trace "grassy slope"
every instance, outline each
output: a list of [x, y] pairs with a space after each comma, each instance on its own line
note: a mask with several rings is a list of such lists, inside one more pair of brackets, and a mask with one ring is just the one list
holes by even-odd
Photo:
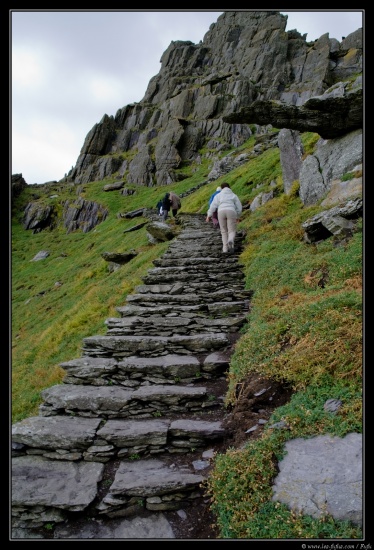
[[[239, 227], [247, 232], [245, 249], [240, 259], [246, 276], [246, 287], [253, 290], [252, 310], [232, 358], [226, 404], [235, 405], [235, 386], [253, 371], [291, 384], [296, 391], [290, 403], [274, 412], [273, 421], [286, 420], [291, 430], [275, 433], [265, 430], [262, 438], [241, 450], [234, 449], [216, 458], [216, 465], [207, 487], [223, 538], [360, 538], [360, 532], [354, 526], [328, 518], [318, 521], [308, 517], [292, 515], [284, 506], [271, 502], [271, 482], [275, 474], [275, 458], [280, 459], [285, 439], [326, 433], [343, 436], [348, 432], [362, 432], [362, 233], [360, 229], [346, 245], [337, 247], [333, 238], [315, 246], [303, 243], [301, 223], [321, 210], [320, 206], [303, 207], [297, 195], [297, 184], [290, 196], [283, 195], [279, 151], [276, 147], [242, 165], [219, 180], [203, 186], [182, 200], [182, 212], [206, 212], [208, 198], [219, 183], [225, 180], [246, 206], [260, 192], [274, 190], [276, 197], [254, 212], [244, 210]], [[143, 218], [126, 219], [117, 215], [143, 207], [154, 207], [166, 188], [137, 188], [134, 195], [122, 196], [119, 191], [103, 192], [104, 181], [84, 186], [83, 197], [107, 206], [111, 215], [90, 233], [67, 233], [63, 226], [33, 235], [21, 227], [22, 209], [37, 190], [28, 188], [14, 203], [12, 224], [12, 422], [38, 414], [42, 389], [61, 382], [64, 375], [59, 363], [81, 356], [82, 337], [106, 333], [105, 318], [118, 315], [115, 308], [125, 304], [126, 297], [153, 265], [152, 261], [166, 251], [167, 243], [149, 245], [145, 228], [126, 234], [124, 230], [138, 224]], [[206, 179], [210, 168], [205, 161], [195, 173], [187, 166], [181, 170], [187, 178], [169, 188], [179, 193], [186, 192]], [[100, 254], [106, 251], [124, 252], [135, 248], [139, 255], [113, 274]], [[77, 187], [57, 185], [42, 200], [50, 204], [74, 199]], [[343, 406], [335, 416], [325, 412], [322, 406], [327, 398], [342, 399]], [[311, 151], [318, 135], [303, 134], [305, 150]], [[48, 259], [36, 262], [30, 261], [41, 250], [49, 250]], [[253, 145], [253, 138], [237, 152], [249, 151]]]

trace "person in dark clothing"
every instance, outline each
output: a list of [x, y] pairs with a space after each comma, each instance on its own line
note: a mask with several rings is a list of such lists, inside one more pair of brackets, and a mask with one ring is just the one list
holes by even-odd
[[156, 207], [158, 211], [160, 217], [162, 214], [162, 201], [163, 203], [162, 199], [160, 199], [157, 204]]
[[166, 193], [162, 201], [162, 217], [165, 222], [168, 217], [169, 213], [171, 206], [170, 193]]

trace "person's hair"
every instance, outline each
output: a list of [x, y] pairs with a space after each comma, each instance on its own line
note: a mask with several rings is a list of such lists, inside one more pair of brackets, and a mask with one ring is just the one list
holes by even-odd
[[221, 184], [221, 189], [228, 188], [230, 188], [230, 185], [226, 182], [225, 182]]

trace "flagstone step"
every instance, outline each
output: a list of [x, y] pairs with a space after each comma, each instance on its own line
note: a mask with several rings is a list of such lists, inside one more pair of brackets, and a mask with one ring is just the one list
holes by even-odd
[[237, 332], [244, 323], [246, 319], [246, 315], [239, 315], [214, 319], [207, 317], [198, 316], [192, 317], [174, 316], [156, 315], [146, 317], [128, 316], [121, 318], [108, 318], [105, 322], [108, 328], [107, 334], [122, 335], [154, 335], [167, 336], [200, 334], [202, 331], [209, 330], [210, 333], [226, 331], [233, 332]]
[[208, 353], [229, 346], [230, 342], [228, 335], [222, 332], [218, 333], [203, 333], [196, 335], [179, 335], [167, 337], [163, 336], [150, 336], [146, 338], [142, 336], [127, 336], [99, 335], [83, 338], [83, 355], [100, 357], [113, 357], [117, 359], [134, 355], [146, 357], [152, 356], [155, 357], [171, 353], [176, 354]]
[[124, 306], [120, 306], [115, 308], [122, 317], [129, 316], [174, 315], [193, 318], [199, 316], [207, 315], [209, 317], [225, 317], [229, 315], [236, 315], [240, 313], [249, 311], [249, 300], [238, 300], [240, 301], [220, 302], [208, 303], [192, 305], [178, 305], [160, 304], [154, 306], [150, 303], [145, 306], [131, 303]]
[[105, 421], [100, 418], [88, 418], [64, 416], [36, 417], [28, 418], [12, 425], [12, 456], [38, 455], [53, 460], [105, 462], [119, 458], [136, 458], [164, 453], [181, 454], [194, 451], [214, 441], [222, 440], [227, 434], [221, 422], [187, 418], [174, 420], [168, 419], [117, 419]]
[[243, 272], [230, 267], [226, 267], [218, 263], [217, 263], [210, 266], [210, 268], [205, 270], [198, 270], [198, 272], [194, 266], [186, 266], [156, 267], [149, 271], [148, 274], [143, 277], [143, 282], [146, 284], [160, 284], [167, 283], [188, 282], [211, 281], [214, 287], [216, 282], [220, 282], [224, 281], [226, 284], [230, 284], [229, 279], [233, 282], [241, 281], [244, 277]]
[[185, 384], [195, 381], [220, 376], [229, 369], [229, 360], [227, 354], [219, 351], [210, 354], [203, 359], [199, 359], [195, 356], [179, 355], [167, 355], [156, 357], [143, 357], [131, 356], [118, 361], [112, 358], [81, 357], [59, 364], [66, 372], [63, 382], [67, 384], [104, 385], [118, 385], [132, 389], [136, 388], [142, 385]]
[[192, 413], [224, 406], [223, 400], [208, 392], [206, 387], [171, 385], [159, 385], [141, 386], [134, 390], [115, 385], [111, 386], [94, 386], [78, 384], [59, 384], [46, 389], [41, 392], [44, 402], [40, 405], [39, 414], [43, 416], [60, 415], [71, 415], [87, 417], [99, 417], [107, 419], [116, 418], [149, 418], [178, 413]]
[[49, 460], [39, 456], [20, 456], [12, 459], [12, 511], [14, 524], [23, 524], [26, 516], [28, 527], [40, 527], [49, 522], [63, 523], [72, 514], [81, 512], [89, 507], [97, 512], [99, 516], [113, 517], [124, 516], [132, 516], [145, 510], [157, 511], [175, 510], [191, 505], [202, 493], [201, 485], [205, 479], [204, 475], [194, 473], [187, 468], [172, 467], [161, 459], [122, 460], [117, 468], [114, 479], [104, 497], [95, 505], [95, 501], [99, 493], [99, 484], [103, 480], [104, 466], [101, 462], [80, 462]]
[[100, 513], [110, 517], [115, 517], [119, 514], [123, 515], [126, 510], [133, 514], [135, 509], [140, 512], [142, 508], [153, 511], [177, 510], [190, 505], [197, 498], [202, 494], [201, 486], [204, 480], [204, 476], [192, 472], [186, 469], [171, 468], [161, 460], [157, 459], [134, 461], [122, 461], [117, 471], [114, 481], [110, 487], [108, 493], [97, 507]]
[[235, 292], [234, 288], [229, 288], [225, 287], [217, 291], [209, 291], [190, 294], [185, 293], [181, 294], [156, 294], [151, 292], [147, 294], [145, 293], [131, 294], [126, 298], [127, 303], [136, 303], [139, 305], [145, 305], [152, 304], [154, 307], [160, 304], [177, 305], [194, 305], [204, 303], [210, 303], [230, 301], [237, 301], [246, 297], [246, 292], [244, 291]]

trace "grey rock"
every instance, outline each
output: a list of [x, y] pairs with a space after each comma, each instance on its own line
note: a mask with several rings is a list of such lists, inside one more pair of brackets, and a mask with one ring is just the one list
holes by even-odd
[[282, 169], [284, 191], [287, 195], [290, 191], [292, 184], [295, 180], [299, 180], [300, 171], [302, 163], [302, 156], [304, 151], [299, 132], [285, 128], [279, 131], [278, 142], [280, 153], [280, 158]]
[[37, 253], [32, 260], [33, 261], [39, 261], [47, 258], [49, 255], [50, 254], [49, 251], [41, 251]]
[[82, 526], [75, 528], [70, 525], [58, 525], [54, 534], [54, 539], [76, 539], [111, 540], [168, 539], [174, 539], [175, 537], [172, 527], [165, 517], [162, 513], [154, 513], [147, 517], [137, 517], [129, 519], [108, 519], [104, 521], [95, 519], [89, 520]]
[[120, 181], [109, 184], [104, 185], [103, 190], [107, 192], [109, 191], [118, 190], [123, 188], [125, 183], [124, 181]]
[[287, 454], [279, 464], [280, 472], [274, 481], [273, 490], [273, 500], [284, 503], [293, 510], [317, 518], [330, 514], [336, 519], [351, 521], [358, 524], [362, 524], [362, 434], [352, 433], [342, 438], [325, 435], [306, 439], [297, 438], [286, 443], [285, 448]]
[[12, 425], [12, 441], [35, 447], [47, 449], [85, 449], [93, 442], [100, 420], [94, 419], [80, 419], [72, 417], [55, 417], [47, 418], [39, 416], [40, 417], [30, 417]]
[[61, 510], [82, 511], [93, 501], [97, 493], [97, 484], [101, 480], [104, 468], [102, 464], [82, 462], [76, 463], [47, 460], [41, 457], [33, 456], [13, 457], [12, 464], [12, 502], [15, 509], [35, 505], [56, 508]]
[[363, 202], [361, 197], [346, 201], [339, 206], [335, 206], [314, 216], [303, 223], [301, 227], [305, 230], [304, 239], [307, 243], [311, 243], [328, 238], [333, 235], [338, 236], [342, 234], [347, 237], [353, 233], [357, 220], [362, 217], [363, 211]]
[[326, 140], [319, 140], [316, 152], [305, 159], [301, 167], [300, 174], [300, 197], [304, 205], [310, 205], [315, 204], [329, 192], [334, 181], [341, 178], [362, 163], [363, 155], [362, 130], [357, 130], [337, 139]]
[[329, 399], [325, 402], [324, 406], [324, 410], [331, 412], [335, 412], [340, 409], [342, 405], [342, 401], [338, 399]]

